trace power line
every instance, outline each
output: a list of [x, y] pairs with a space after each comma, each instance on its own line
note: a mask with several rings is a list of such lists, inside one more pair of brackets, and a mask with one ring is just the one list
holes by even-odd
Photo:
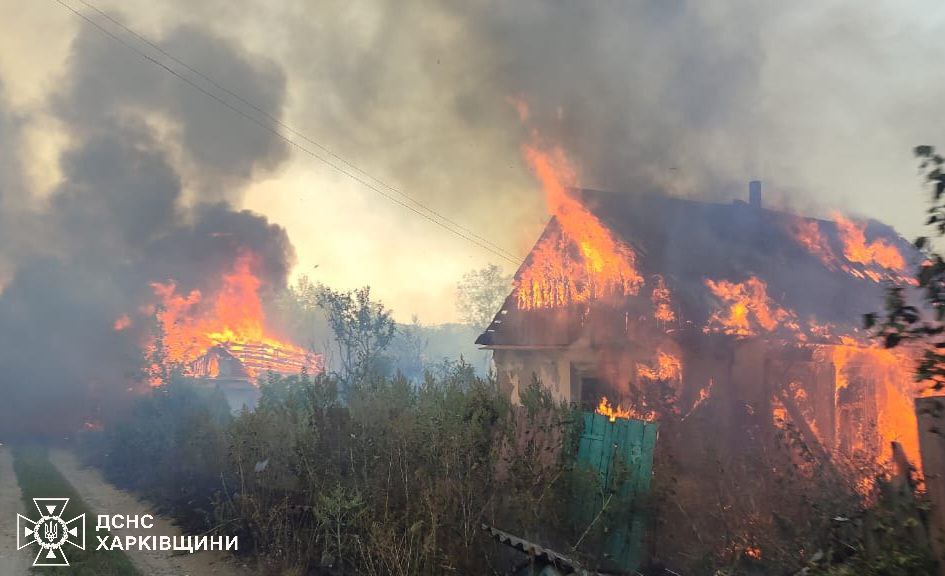
[[203, 94], [283, 140], [291, 146], [333, 168], [344, 175], [402, 207], [407, 209], [454, 234], [516, 266], [520, 264], [522, 259], [447, 217], [430, 208], [403, 192], [377, 178], [268, 113], [257, 105], [243, 98], [231, 90], [219, 84], [208, 76], [177, 58], [146, 38], [126, 26], [116, 19], [84, 0], [78, 0], [84, 5], [159, 53], [263, 116], [274, 124], [319, 149], [322, 155], [288, 137], [275, 127], [238, 107], [140, 49], [101, 25], [93, 19], [62, 0], [55, 1], [62, 6], [115, 41], [194, 88]]
[[276, 125], [316, 147], [329, 156], [384, 188], [400, 196], [415, 205], [479, 241], [513, 258], [518, 257], [468, 228], [442, 214], [435, 211], [399, 189], [370, 174], [330, 149], [290, 126], [252, 102], [245, 99], [230, 89], [218, 83], [212, 78], [168, 52], [158, 45], [124, 24], [119, 20], [85, 0], [79, 0], [83, 5], [97, 13], [119, 28], [164, 56], [205, 81], [212, 86], [224, 92], [250, 108], [254, 110]]

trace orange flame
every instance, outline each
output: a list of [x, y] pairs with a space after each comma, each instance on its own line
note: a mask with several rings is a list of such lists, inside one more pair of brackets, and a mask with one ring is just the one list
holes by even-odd
[[683, 372], [682, 363], [680, 359], [659, 349], [657, 356], [655, 367], [637, 363], [637, 373], [641, 378], [645, 378], [654, 381], [681, 381]]
[[713, 330], [739, 336], [749, 336], [755, 334], [759, 328], [769, 333], [782, 324], [791, 329], [797, 329], [795, 314], [777, 306], [768, 296], [766, 283], [752, 275], [746, 282], [736, 283], [724, 280], [718, 281], [707, 279], [705, 283], [711, 292], [726, 305], [725, 309], [712, 313], [706, 330]]
[[127, 314], [123, 314], [116, 319], [113, 324], [113, 330], [117, 332], [123, 331], [128, 328], [131, 324], [131, 319]]
[[866, 241], [865, 232], [866, 224], [858, 224], [836, 213], [835, 218], [843, 245], [844, 255], [848, 261], [868, 265], [876, 265], [889, 270], [900, 272], [905, 269], [905, 259], [896, 247], [888, 243], [885, 239], [879, 238], [870, 243]]
[[656, 284], [651, 293], [651, 300], [654, 306], [654, 318], [659, 321], [667, 323], [675, 321], [676, 317], [671, 305], [671, 294], [662, 276], [656, 274], [655, 278]]
[[576, 171], [561, 149], [556, 147], [546, 151], [534, 146], [524, 146], [523, 155], [544, 189], [549, 210], [555, 217], [560, 228], [558, 237], [546, 236], [533, 251], [529, 262], [516, 279], [517, 305], [524, 309], [562, 306], [574, 303], [584, 303], [609, 295], [636, 294], [643, 280], [635, 267], [636, 255], [632, 249], [615, 239], [609, 230], [579, 202], [569, 194], [567, 188], [577, 183]]
[[648, 421], [653, 421], [656, 415], [652, 412], [643, 413], [631, 408], [625, 408], [619, 405], [611, 405], [606, 396], [603, 396], [595, 410], [596, 413], [606, 416], [610, 422], [615, 422], [618, 418], [627, 419], [638, 419]]
[[913, 382], [910, 371], [914, 364], [905, 351], [857, 345], [851, 338], [842, 338], [844, 344], [830, 347], [830, 356], [835, 368], [836, 389], [841, 390], [850, 386], [854, 367], [858, 367], [857, 374], [870, 379], [875, 389], [873, 393], [876, 403], [876, 427], [881, 441], [880, 452], [877, 456], [877, 464], [886, 464], [892, 455], [891, 442], [899, 442], [913, 465], [920, 467], [918, 431], [913, 402], [915, 391], [908, 385]]
[[803, 218], [798, 218], [791, 223], [790, 230], [795, 240], [804, 248], [809, 252], [819, 258], [826, 267], [833, 269], [837, 267], [837, 259], [827, 240], [821, 233], [819, 225], [816, 220]]
[[[262, 283], [253, 270], [257, 264], [255, 255], [246, 252], [238, 257], [231, 271], [223, 275], [221, 288], [207, 302], [199, 290], [194, 290], [186, 295], [178, 294], [175, 282], [153, 283], [151, 287], [162, 305], [158, 317], [163, 333], [163, 344], [167, 359], [170, 363], [187, 366], [193, 363], [215, 345], [223, 345], [242, 362], [250, 376], [263, 369], [284, 372], [296, 371], [299, 366], [308, 363], [298, 359], [312, 356], [302, 349], [276, 338], [267, 330], [264, 311], [259, 292]], [[213, 376], [219, 367], [214, 364], [207, 374]]]
[[699, 396], [693, 404], [688, 413], [683, 416], [683, 421], [687, 418], [708, 400], [711, 396], [714, 384], [714, 380], [710, 378], [707, 384], [699, 390]]
[[905, 259], [898, 249], [885, 239], [880, 238], [868, 243], [865, 236], [866, 223], [858, 224], [839, 214], [833, 214], [842, 246], [842, 253], [839, 257], [828, 240], [821, 232], [819, 223], [814, 219], [798, 218], [791, 222], [789, 231], [796, 242], [812, 254], [818, 257], [825, 266], [831, 269], [840, 269], [853, 276], [878, 282], [888, 279], [903, 281], [910, 281], [900, 274], [906, 267]]

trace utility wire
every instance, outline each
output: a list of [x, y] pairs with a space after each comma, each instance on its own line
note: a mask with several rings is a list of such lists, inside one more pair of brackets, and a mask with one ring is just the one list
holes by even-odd
[[293, 128], [254, 103], [245, 99], [235, 92], [217, 82], [212, 78], [178, 58], [144, 36], [139, 34], [111, 15], [85, 0], [77, 0], [82, 4], [138, 40], [177, 64], [260, 114], [273, 123], [295, 136], [311, 144], [334, 159], [390, 191], [397, 194], [416, 206], [453, 226], [468, 235], [513, 258], [518, 257], [446, 216], [433, 210], [401, 190], [372, 175], [346, 159], [335, 153], [329, 148], [310, 138], [303, 133]]
[[84, 0], [78, 0], [84, 5], [159, 53], [263, 116], [274, 124], [319, 149], [321, 154], [303, 145], [282, 133], [279, 129], [249, 113], [197, 83], [109, 30], [88, 16], [62, 0], [54, 0], [59, 4], [112, 39], [200, 92], [281, 139], [291, 146], [333, 168], [344, 175], [402, 207], [407, 209], [475, 245], [516, 266], [521, 264], [522, 259], [469, 229], [428, 207], [405, 193], [375, 177], [268, 113], [263, 109], [216, 82], [208, 76], [177, 58], [98, 8]]

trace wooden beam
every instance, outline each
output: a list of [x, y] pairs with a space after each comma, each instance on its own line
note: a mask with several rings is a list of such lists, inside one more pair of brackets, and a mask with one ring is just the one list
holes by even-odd
[[833, 466], [833, 461], [829, 453], [824, 447], [819, 438], [813, 430], [801, 411], [788, 391], [782, 388], [778, 396], [792, 420], [800, 429], [802, 434], [809, 449], [813, 452], [815, 457], [826, 467], [832, 471], [836, 472]]

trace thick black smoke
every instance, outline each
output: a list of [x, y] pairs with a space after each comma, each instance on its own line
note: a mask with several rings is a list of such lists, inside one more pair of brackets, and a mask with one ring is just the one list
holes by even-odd
[[[581, 184], [617, 191], [660, 189], [726, 201], [733, 186], [740, 194], [757, 166], [754, 149], [764, 128], [758, 121], [759, 89], [763, 66], [762, 19], [754, 2], [740, 2], [728, 9], [712, 3], [675, 0], [634, 0], [627, 2], [575, 2], [532, 0], [509, 2], [390, 1], [361, 3], [328, 0], [311, 5], [306, 17], [285, 23], [291, 31], [289, 61], [303, 93], [320, 105], [304, 107], [295, 122], [376, 173], [509, 247], [534, 238], [515, 238], [516, 220], [544, 221], [543, 198], [522, 165], [521, 148], [535, 131], [551, 144], [562, 146], [581, 169]], [[521, 123], [513, 103], [519, 99], [530, 107], [529, 120]]]
[[[195, 289], [212, 291], [240, 254], [248, 250], [260, 257], [258, 273], [269, 291], [283, 287], [295, 254], [284, 230], [259, 215], [232, 208], [246, 183], [260, 173], [276, 169], [288, 154], [282, 141], [242, 120], [183, 83], [117, 46], [95, 29], [83, 28], [76, 38], [62, 84], [52, 107], [71, 139], [59, 162], [63, 180], [39, 209], [30, 210], [6, 196], [17, 191], [17, 183], [4, 177], [0, 213], [7, 277], [0, 302], [0, 434], [63, 435], [91, 420], [106, 420], [142, 382], [138, 379], [143, 361], [141, 347], [151, 329], [146, 306], [153, 298], [151, 283], [174, 280], [183, 292]], [[180, 28], [164, 37], [164, 47], [215, 73], [219, 79], [278, 113], [285, 99], [285, 82], [280, 67], [253, 57], [228, 42], [194, 29]], [[0, 113], [0, 144], [16, 136]], [[114, 331], [114, 321], [125, 314], [132, 318], [130, 328]]]
[[[508, 248], [527, 249], [544, 222], [542, 197], [521, 161], [520, 147], [534, 129], [565, 149], [581, 169], [581, 185], [621, 192], [655, 188], [694, 198], [721, 201], [744, 197], [748, 179], [764, 179], [766, 204], [776, 200], [824, 216], [837, 209], [853, 209], [918, 233], [923, 197], [916, 189], [910, 151], [915, 144], [938, 139], [945, 126], [939, 107], [945, 88], [928, 78], [943, 56], [938, 30], [925, 9], [905, 10], [893, 1], [871, 2], [853, 13], [833, 3], [672, 0], [591, 1], [535, 0], [456, 2], [448, 0], [321, 0], [301, 3], [259, 2], [249, 17], [277, 22], [296, 93], [304, 95], [289, 120], [342, 153]], [[510, 98], [530, 103], [531, 120], [522, 126]]]
[[[135, 124], [148, 123], [140, 127], [160, 143], [163, 150], [174, 155], [178, 170], [201, 201], [237, 198], [243, 184], [261, 171], [273, 169], [287, 158], [287, 148], [276, 136], [241, 118], [231, 110], [184, 82], [153, 65], [94, 29], [86, 29], [77, 36], [68, 68], [71, 72], [68, 89], [55, 100], [58, 113], [76, 132], [84, 135], [112, 131], [115, 123], [132, 130]], [[197, 69], [211, 72], [214, 80], [274, 115], [280, 115], [284, 103], [286, 82], [283, 71], [273, 63], [255, 58], [241, 51], [236, 45], [195, 28], [183, 27], [170, 32], [161, 44], [170, 53]]]
[[723, 191], [734, 179], [741, 182], [754, 160], [751, 148], [756, 126], [762, 56], [758, 9], [746, 3], [727, 9], [679, 0], [636, 0], [629, 2], [517, 2], [482, 5], [465, 4], [463, 18], [473, 23], [480, 42], [493, 46], [497, 64], [491, 70], [493, 80], [502, 91], [528, 101], [530, 117], [525, 126], [536, 128], [544, 138], [565, 148], [582, 167], [585, 184], [619, 192], [658, 188], [686, 194], [686, 180], [698, 178], [698, 193], [704, 198]]

